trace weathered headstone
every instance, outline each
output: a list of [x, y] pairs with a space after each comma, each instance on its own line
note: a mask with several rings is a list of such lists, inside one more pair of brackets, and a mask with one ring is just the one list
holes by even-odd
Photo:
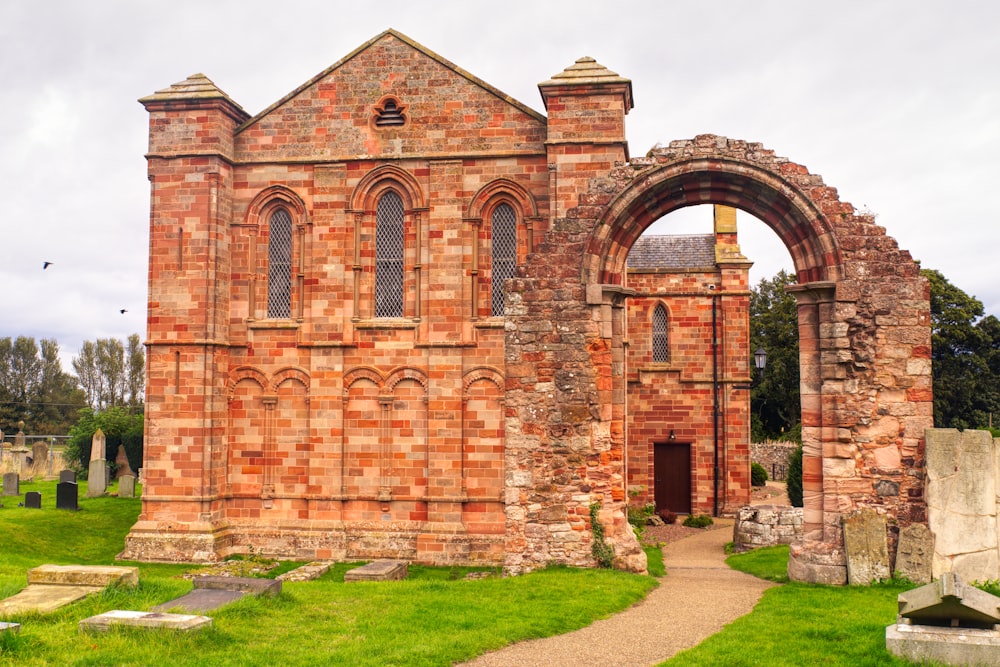
[[78, 486], [76, 482], [61, 482], [57, 484], [56, 509], [65, 509], [75, 511], [79, 510], [78, 503]]
[[107, 489], [108, 477], [108, 468], [106, 458], [106, 437], [102, 430], [98, 429], [93, 436], [90, 462], [88, 472], [88, 486], [87, 497], [94, 497], [104, 495]]
[[15, 496], [20, 495], [19, 486], [19, 474], [16, 472], [9, 472], [3, 474], [3, 496]]
[[119, 445], [116, 457], [116, 463], [117, 467], [116, 476], [118, 478], [127, 475], [135, 477], [135, 474], [130, 467], [126, 451], [124, 445]]
[[135, 491], [136, 477], [129, 475], [125, 475], [118, 478], [118, 496], [121, 498], [135, 498]]
[[853, 584], [867, 585], [876, 581], [890, 578], [890, 572], [886, 532], [886, 521], [884, 516], [869, 508], [854, 511], [843, 518], [843, 528], [848, 576], [848, 583]]
[[25, 494], [24, 499], [24, 506], [27, 508], [41, 509], [41, 492], [30, 491]]
[[59, 480], [61, 482], [70, 482], [77, 483], [77, 475], [75, 471], [69, 469], [65, 469], [60, 471]]
[[934, 535], [925, 524], [912, 524], [900, 530], [896, 557], [895, 576], [904, 577], [915, 583], [922, 584], [930, 583], [932, 579], [932, 563], [934, 551]]
[[32, 463], [36, 468], [36, 470], [42, 470], [41, 466], [47, 466], [49, 455], [49, 446], [43, 441], [39, 442], [35, 442], [32, 446]]
[[90, 462], [106, 459], [106, 437], [102, 430], [98, 427], [92, 438], [92, 444], [90, 456]]

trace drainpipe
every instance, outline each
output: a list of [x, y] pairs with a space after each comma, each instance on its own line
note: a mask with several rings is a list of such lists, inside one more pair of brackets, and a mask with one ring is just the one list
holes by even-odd
[[[712, 364], [713, 386], [713, 480], [714, 484], [713, 501], [713, 516], [718, 516], [719, 506], [719, 439], [720, 435], [719, 426], [720, 407], [719, 402], [718, 348], [718, 314], [719, 294], [712, 293]], [[715, 285], [710, 285], [709, 289], [714, 289]]]

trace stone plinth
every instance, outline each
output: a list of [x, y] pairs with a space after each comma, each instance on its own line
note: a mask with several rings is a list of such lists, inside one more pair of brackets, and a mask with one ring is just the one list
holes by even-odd
[[894, 624], [886, 627], [886, 647], [889, 652], [910, 662], [923, 664], [932, 661], [936, 664], [963, 666], [990, 666], [1000, 664], [1000, 631], [970, 628], [954, 628], [900, 624]]
[[389, 560], [379, 560], [351, 570], [345, 573], [344, 578], [345, 582], [352, 581], [374, 581], [401, 580], [406, 578], [408, 573], [408, 566], [405, 561]]

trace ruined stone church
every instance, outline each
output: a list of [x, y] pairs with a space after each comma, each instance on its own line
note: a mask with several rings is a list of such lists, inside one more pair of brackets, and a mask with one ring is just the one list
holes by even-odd
[[[144, 506], [121, 557], [144, 560], [215, 560], [249, 550], [298, 559], [400, 558], [428, 563], [490, 564], [518, 573], [554, 562], [593, 566], [591, 519], [600, 521], [620, 567], [642, 572], [646, 559], [624, 517], [628, 502], [681, 512], [724, 514], [749, 501], [749, 262], [739, 250], [734, 209], [743, 208], [771, 226], [788, 248], [797, 271], [802, 358], [807, 542], [796, 556], [806, 573], [839, 566], [837, 514], [850, 504], [878, 502], [902, 522], [922, 521], [922, 501], [904, 471], [920, 464], [922, 429], [930, 423], [929, 341], [924, 341], [926, 294], [915, 264], [869, 217], [859, 216], [815, 175], [755, 144], [706, 135], [630, 157], [624, 119], [633, 105], [631, 81], [585, 57], [538, 85], [546, 114], [531, 109], [402, 34], [389, 29], [253, 117], [200, 73], [139, 100], [149, 113], [148, 169], [151, 192]], [[674, 209], [714, 203], [714, 233], [701, 236], [641, 236], [648, 226]], [[872, 485], [883, 474], [898, 481], [899, 497], [879, 498]]]

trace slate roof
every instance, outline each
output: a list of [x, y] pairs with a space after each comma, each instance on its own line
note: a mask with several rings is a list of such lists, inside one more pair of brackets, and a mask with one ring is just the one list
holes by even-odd
[[640, 270], [714, 268], [716, 263], [715, 246], [715, 238], [713, 234], [706, 235], [651, 235], [641, 236], [631, 248], [627, 261], [627, 268]]

